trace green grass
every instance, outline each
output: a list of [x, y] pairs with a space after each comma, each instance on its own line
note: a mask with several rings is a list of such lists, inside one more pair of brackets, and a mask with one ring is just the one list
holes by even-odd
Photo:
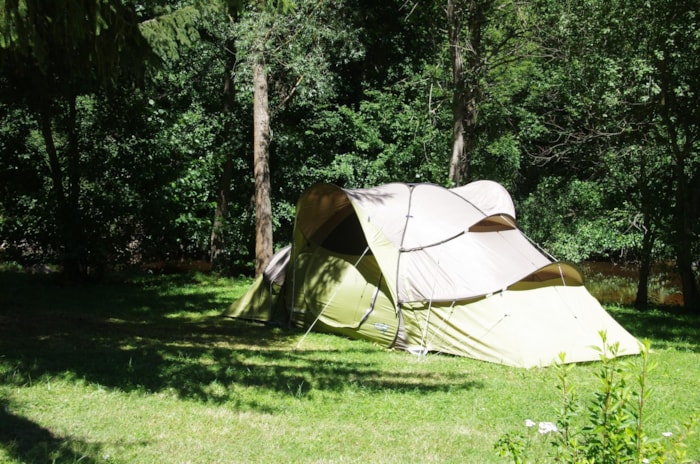
[[[499, 462], [492, 445], [505, 431], [522, 430], [524, 419], [552, 420], [558, 406], [556, 372], [552, 369], [523, 370], [449, 356], [433, 355], [420, 357], [330, 335], [312, 333], [295, 349], [303, 334], [292, 330], [271, 329], [220, 318], [220, 314], [250, 282], [197, 275], [144, 277], [93, 285], [65, 285], [50, 277], [0, 272], [0, 462], [115, 463], [342, 463], [397, 462], [482, 463]], [[642, 313], [616, 306], [610, 310], [634, 335], [650, 338], [659, 367], [650, 375], [655, 391], [647, 407], [655, 412], [648, 425], [649, 435], [657, 436], [700, 410], [700, 317], [654, 310]], [[571, 375], [582, 398], [594, 389], [594, 364], [576, 366]], [[692, 436], [689, 449], [700, 450], [699, 436]], [[700, 451], [693, 451], [692, 458], [700, 460]]]

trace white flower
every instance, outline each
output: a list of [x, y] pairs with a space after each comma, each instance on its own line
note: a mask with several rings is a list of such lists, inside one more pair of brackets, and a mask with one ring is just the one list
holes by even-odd
[[667, 438], [671, 437], [674, 434], [671, 432], [663, 432], [662, 435]]
[[643, 464], [649, 464], [650, 462], [648, 458], [644, 458], [642, 461]]
[[541, 434], [547, 434], [551, 432], [557, 432], [558, 430], [555, 424], [551, 422], [540, 422], [538, 432]]
[[533, 427], [535, 424], [535, 422], [530, 419], [526, 419], [525, 422], [525, 426], [529, 428]]

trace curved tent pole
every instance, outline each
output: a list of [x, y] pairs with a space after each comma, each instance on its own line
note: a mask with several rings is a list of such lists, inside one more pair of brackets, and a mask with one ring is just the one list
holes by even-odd
[[557, 266], [559, 271], [562, 282], [562, 285], [566, 287], [566, 282], [564, 277], [562, 268], [560, 263], [558, 262], [557, 261]]
[[533, 240], [526, 234], [513, 222], [508, 221], [509, 217], [501, 215], [512, 226], [517, 230], [536, 248], [554, 262], [558, 262], [559, 260], [541, 246]]
[[356, 328], [361, 327], [368, 318], [374, 309], [380, 290], [382, 279], [382, 274], [380, 273], [379, 279], [370, 304], [368, 308], [365, 312], [359, 323], [357, 324]]
[[397, 254], [396, 273], [396, 293], [397, 297], [396, 306], [396, 312], [399, 313], [402, 304], [400, 286], [401, 268], [400, 266], [402, 253], [406, 251], [403, 246], [405, 239], [409, 221], [411, 217], [412, 202], [412, 198], [414, 191], [415, 184], [406, 184], [409, 189], [408, 207], [406, 213], [406, 218], [403, 229], [399, 249]]

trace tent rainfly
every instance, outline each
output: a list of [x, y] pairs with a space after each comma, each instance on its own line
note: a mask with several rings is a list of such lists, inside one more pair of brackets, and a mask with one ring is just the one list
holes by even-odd
[[368, 189], [345, 189], [325, 183], [310, 187], [298, 201], [292, 244], [276, 254], [263, 274], [258, 277], [247, 293], [229, 308], [227, 316], [285, 324], [369, 340], [388, 347], [419, 353], [440, 352], [519, 367], [547, 366], [559, 362], [559, 353], [565, 353], [565, 362], [598, 361], [602, 342], [600, 333], [605, 331], [608, 343], [619, 343], [619, 354], [639, 354], [639, 342], [614, 320], [584, 286], [581, 273], [571, 264], [553, 261], [535, 247], [516, 226], [513, 201], [504, 187], [493, 181], [477, 181], [451, 190], [432, 184], [393, 183]]

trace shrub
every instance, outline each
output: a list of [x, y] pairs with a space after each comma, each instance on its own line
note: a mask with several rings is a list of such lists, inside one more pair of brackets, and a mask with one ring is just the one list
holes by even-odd
[[565, 353], [560, 354], [560, 362], [556, 367], [560, 393], [560, 402], [556, 422], [536, 422], [530, 419], [525, 420], [526, 434], [518, 432], [509, 432], [500, 437], [494, 446], [501, 457], [510, 457], [515, 464], [530, 462], [556, 462], [590, 464], [635, 463], [681, 463], [690, 462], [687, 457], [685, 441], [697, 426], [697, 417], [692, 417], [673, 431], [664, 432], [660, 437], [649, 437], [645, 431], [645, 420], [649, 415], [645, 408], [652, 391], [648, 384], [648, 375], [657, 365], [650, 357], [650, 342], [646, 339], [636, 363], [631, 360], [618, 357], [618, 344], [608, 344], [605, 332], [600, 332], [604, 348], [600, 349], [601, 366], [595, 374], [599, 381], [596, 389], [585, 404], [581, 404], [576, 394], [575, 386], [570, 383], [569, 374], [576, 364], [565, 364]]

